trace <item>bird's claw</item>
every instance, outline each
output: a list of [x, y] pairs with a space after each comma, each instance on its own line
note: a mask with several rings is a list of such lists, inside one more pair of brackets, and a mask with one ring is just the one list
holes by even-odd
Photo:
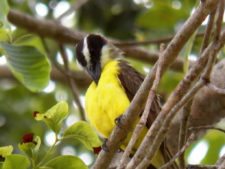
[[122, 116], [124, 115], [122, 115], [118, 116], [115, 120], [115, 124], [120, 128], [122, 128]]
[[109, 152], [109, 149], [107, 145], [108, 139], [105, 139], [103, 143], [102, 148], [105, 152]]

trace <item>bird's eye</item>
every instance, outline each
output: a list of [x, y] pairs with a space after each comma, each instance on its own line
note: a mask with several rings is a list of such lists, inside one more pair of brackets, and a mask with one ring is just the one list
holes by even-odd
[[92, 48], [90, 48], [90, 53], [93, 53], [94, 51], [94, 49]]

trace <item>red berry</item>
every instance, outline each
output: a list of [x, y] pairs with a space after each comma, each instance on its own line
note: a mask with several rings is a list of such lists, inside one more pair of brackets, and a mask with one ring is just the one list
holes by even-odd
[[34, 111], [33, 114], [34, 119], [37, 115], [38, 114], [40, 113], [38, 111]]
[[24, 135], [23, 135], [22, 139], [22, 143], [28, 143], [33, 142], [34, 134], [32, 133], [28, 133]]
[[99, 154], [102, 148], [100, 147], [93, 147], [94, 154]]

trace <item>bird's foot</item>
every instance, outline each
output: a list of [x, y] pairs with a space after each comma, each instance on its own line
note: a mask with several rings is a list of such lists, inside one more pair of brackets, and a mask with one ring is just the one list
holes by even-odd
[[108, 139], [105, 139], [102, 146], [102, 150], [106, 151], [104, 152], [109, 152], [109, 149], [107, 145]]
[[115, 152], [120, 153], [125, 151], [120, 148]]
[[122, 128], [122, 116], [124, 115], [122, 115], [118, 116], [115, 120], [115, 124], [120, 128]]

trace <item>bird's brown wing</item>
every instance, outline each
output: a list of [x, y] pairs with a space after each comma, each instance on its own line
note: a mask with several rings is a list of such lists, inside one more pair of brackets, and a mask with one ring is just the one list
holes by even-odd
[[[118, 77], [130, 101], [132, 101], [133, 98], [136, 93], [144, 80], [144, 75], [138, 72], [125, 61], [121, 60], [120, 59], [119, 65], [120, 69]], [[156, 118], [157, 114], [160, 112], [161, 108], [160, 99], [158, 95], [156, 95], [151, 107], [148, 117], [146, 125], [147, 128], [150, 128], [151, 125]], [[160, 147], [160, 149], [164, 157], [165, 162], [169, 161], [172, 158], [165, 141], [164, 141]], [[177, 167], [177, 165], [175, 164], [170, 168], [176, 169]], [[142, 114], [143, 110], [140, 112], [140, 116]], [[148, 167], [152, 169], [153, 166]]]
[[[121, 83], [130, 101], [131, 101], [139, 88], [144, 80], [144, 75], [143, 75], [137, 71], [126, 62], [127, 61], [120, 60], [119, 63], [120, 70], [118, 76]], [[149, 128], [156, 117], [158, 112], [161, 110], [158, 96], [156, 96], [151, 107], [150, 112], [148, 117], [146, 126]], [[143, 111], [140, 112], [140, 113], [141, 114]], [[146, 92], [148, 92], [147, 90]]]

